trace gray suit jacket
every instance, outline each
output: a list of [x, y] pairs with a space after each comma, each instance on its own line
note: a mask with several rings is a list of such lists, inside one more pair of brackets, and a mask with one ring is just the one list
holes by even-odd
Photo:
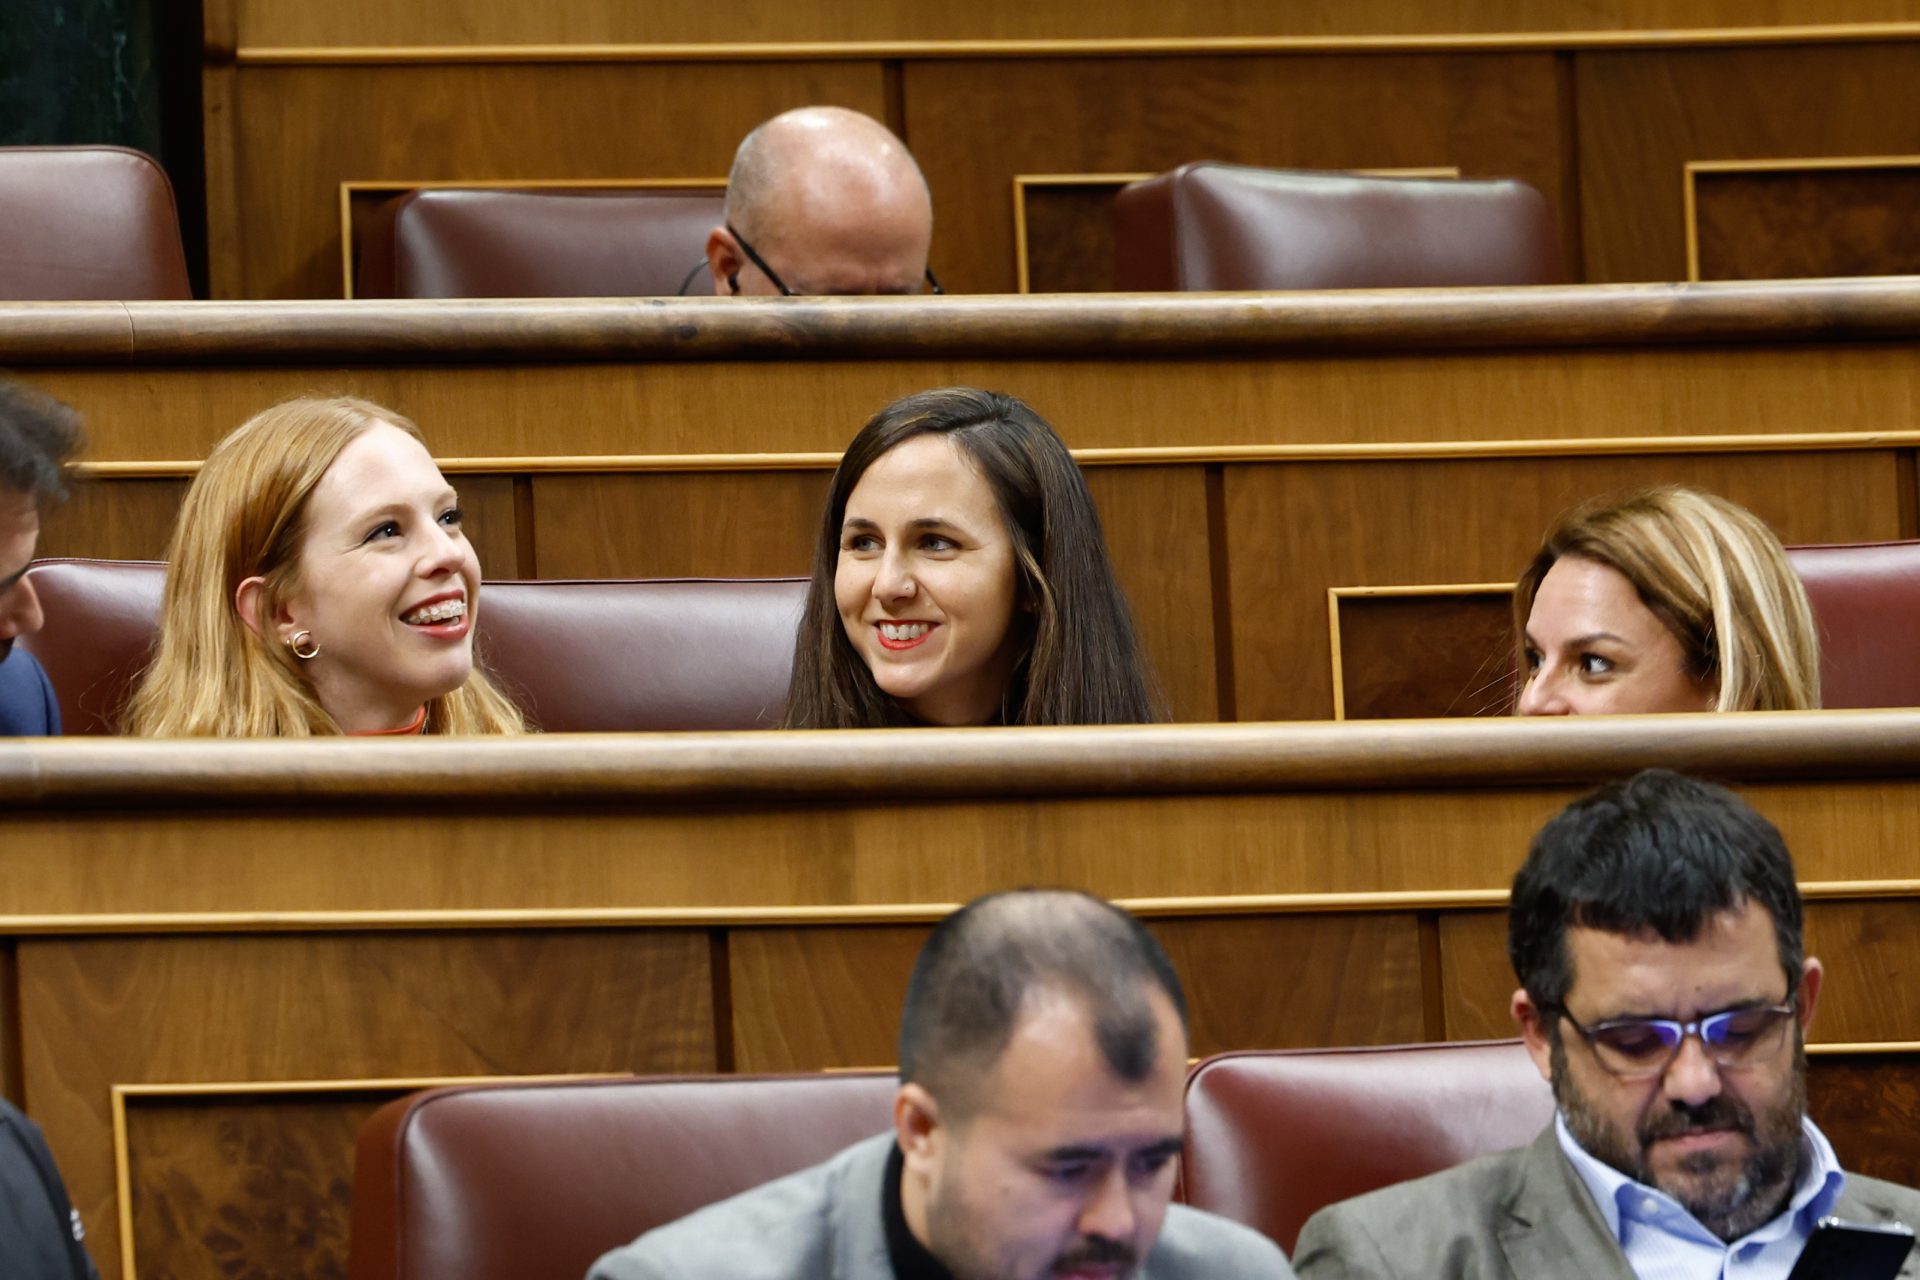
[[[894, 1136], [887, 1134], [857, 1144], [824, 1163], [695, 1212], [598, 1259], [588, 1280], [883, 1280], [891, 1275], [882, 1216], [882, 1182]], [[1293, 1275], [1279, 1247], [1252, 1229], [1176, 1204], [1170, 1208], [1158, 1241], [1139, 1273], [1142, 1280], [1286, 1280]]]
[[[1585, 1185], [1560, 1148], [1551, 1125], [1531, 1145], [1470, 1162], [1453, 1169], [1354, 1198], [1321, 1210], [1307, 1222], [1293, 1255], [1302, 1280], [1352, 1280], [1395, 1277], [1410, 1280], [1540, 1280], [1551, 1277], [1579, 1277], [1583, 1280], [1634, 1280], [1634, 1276]], [[1920, 1223], [1920, 1192], [1851, 1173], [1834, 1213], [1851, 1221]], [[1911, 1255], [1900, 1274], [1903, 1280], [1920, 1277], [1920, 1258]]]

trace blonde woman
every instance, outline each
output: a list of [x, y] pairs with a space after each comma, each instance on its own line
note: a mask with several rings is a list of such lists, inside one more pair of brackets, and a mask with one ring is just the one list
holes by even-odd
[[1515, 710], [1522, 715], [1809, 709], [1820, 706], [1818, 637], [1806, 593], [1773, 532], [1750, 511], [1716, 496], [1681, 487], [1648, 489], [1622, 501], [1580, 508], [1557, 521], [1517, 585], [1513, 601], [1523, 680]]
[[128, 732], [155, 737], [518, 733], [526, 727], [522, 716], [474, 664], [473, 637], [478, 618], [480, 567], [463, 531], [458, 501], [411, 421], [361, 399], [294, 399], [260, 413], [221, 440], [188, 491], [173, 538], [156, 653], [127, 709]]

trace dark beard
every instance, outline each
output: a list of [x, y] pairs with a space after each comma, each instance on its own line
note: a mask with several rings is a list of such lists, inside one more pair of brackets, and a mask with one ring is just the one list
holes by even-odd
[[14, 643], [14, 638], [7, 638], [5, 639], [0, 639], [0, 663], [3, 663], [9, 656]]
[[[1723, 1092], [1699, 1106], [1657, 1102], [1640, 1121], [1629, 1144], [1571, 1083], [1563, 1043], [1556, 1038], [1552, 1052], [1552, 1081], [1557, 1104], [1573, 1137], [1589, 1154], [1645, 1186], [1653, 1186], [1672, 1197], [1704, 1227], [1725, 1242], [1735, 1241], [1777, 1216], [1784, 1208], [1806, 1162], [1800, 1122], [1806, 1111], [1805, 1053], [1796, 1033], [1795, 1058], [1789, 1093], [1783, 1104], [1762, 1117], [1732, 1093]], [[1746, 1135], [1755, 1148], [1731, 1185], [1697, 1190], [1660, 1184], [1646, 1159], [1646, 1151], [1654, 1141], [1697, 1127], [1724, 1127]], [[1682, 1171], [1695, 1175], [1712, 1174], [1720, 1162], [1708, 1152], [1682, 1160]]]

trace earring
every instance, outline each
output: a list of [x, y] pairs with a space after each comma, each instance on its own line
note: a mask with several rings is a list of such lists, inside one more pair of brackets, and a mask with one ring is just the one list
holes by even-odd
[[310, 660], [320, 654], [320, 647], [308, 630], [303, 629], [294, 633], [286, 642], [294, 657], [303, 661]]

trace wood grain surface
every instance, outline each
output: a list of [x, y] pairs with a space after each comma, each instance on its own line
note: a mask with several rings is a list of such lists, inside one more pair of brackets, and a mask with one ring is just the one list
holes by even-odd
[[1920, 156], [1906, 166], [1851, 169], [1796, 169], [1695, 174], [1698, 277], [1707, 280], [1920, 274]]

